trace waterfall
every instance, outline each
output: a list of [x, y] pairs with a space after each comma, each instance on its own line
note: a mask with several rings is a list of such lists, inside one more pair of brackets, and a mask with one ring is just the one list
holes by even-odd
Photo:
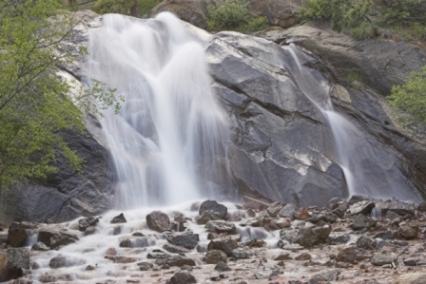
[[[342, 169], [346, 180], [350, 196], [356, 194], [380, 198], [386, 198], [393, 197], [403, 200], [417, 200], [421, 197], [412, 191], [404, 190], [407, 186], [405, 177], [403, 177], [395, 162], [393, 155], [382, 155], [378, 157], [377, 153], [383, 149], [375, 149], [368, 140], [369, 138], [355, 125], [344, 115], [334, 110], [330, 96], [332, 87], [328, 81], [316, 70], [307, 66], [312, 59], [293, 44], [288, 45], [290, 46], [283, 47], [288, 55], [284, 63], [285, 68], [289, 71], [293, 80], [304, 94], [321, 112], [330, 127], [333, 136], [335, 152], [332, 158]], [[375, 169], [374, 172], [366, 169]], [[363, 167], [368, 163], [369, 167]]]
[[104, 16], [102, 27], [92, 30], [89, 36], [89, 56], [86, 66], [87, 76], [103, 82], [115, 89], [117, 94], [124, 97], [124, 102], [117, 116], [112, 108], [105, 111], [101, 120], [102, 127], [107, 137], [112, 159], [116, 172], [116, 197], [119, 208], [126, 209], [157, 205], [168, 205], [203, 197], [211, 197], [218, 192], [219, 184], [226, 174], [226, 145], [228, 137], [228, 127], [226, 117], [215, 100], [210, 86], [211, 80], [209, 75], [203, 46], [189, 35], [177, 18], [170, 13], [161, 13], [154, 19], [144, 21], [113, 14]]

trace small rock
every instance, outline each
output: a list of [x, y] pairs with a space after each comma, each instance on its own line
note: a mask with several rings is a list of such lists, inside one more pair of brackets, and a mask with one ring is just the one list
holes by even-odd
[[227, 256], [225, 253], [219, 250], [211, 250], [207, 252], [205, 256], [205, 262], [208, 264], [216, 264], [220, 262], [226, 262]]
[[291, 220], [294, 220], [294, 213], [296, 210], [297, 209], [295, 205], [291, 204], [287, 204], [279, 211], [277, 216], [281, 217], [288, 218]]
[[393, 256], [387, 255], [381, 253], [377, 253], [373, 255], [370, 262], [375, 266], [382, 266], [387, 264], [391, 264], [395, 262], [396, 260], [397, 259]]
[[281, 272], [280, 271], [279, 267], [275, 266], [273, 267], [266, 267], [262, 269], [257, 271], [255, 274], [256, 279], [268, 279], [273, 276], [277, 275]]
[[83, 218], [78, 221], [78, 229], [82, 232], [83, 232], [89, 227], [93, 227], [97, 225], [99, 221], [99, 219], [94, 217], [90, 217], [86, 218]]
[[37, 225], [27, 222], [15, 222], [11, 224], [9, 228], [7, 241], [10, 246], [15, 247], [23, 247], [27, 245], [28, 240], [31, 235], [33, 230], [37, 229]]
[[44, 274], [45, 275], [41, 275], [38, 280], [42, 283], [49, 283], [56, 282], [58, 280], [56, 276]]
[[179, 271], [181, 272], [177, 272], [168, 282], [168, 284], [184, 284], [197, 283], [195, 278], [193, 275], [186, 271]]
[[420, 212], [421, 212], [425, 213], [426, 211], [426, 202], [424, 202], [422, 203], [417, 206], [417, 210]]
[[238, 242], [230, 238], [226, 238], [228, 239], [221, 239], [213, 240], [209, 243], [208, 248], [208, 250], [212, 250], [214, 249], [223, 251], [227, 256], [231, 256], [232, 255], [232, 251], [236, 248], [238, 248]]
[[39, 251], [47, 251], [51, 249], [45, 245], [45, 244], [41, 242], [38, 242], [32, 246], [32, 250]]
[[217, 263], [214, 269], [221, 272], [228, 271], [230, 271], [231, 270], [227, 264], [225, 262], [221, 261]]
[[285, 205], [280, 202], [273, 202], [267, 209], [268, 214], [272, 217], [276, 217], [278, 214], [278, 213], [284, 206]]
[[41, 242], [51, 249], [58, 249], [61, 247], [74, 243], [78, 240], [77, 236], [71, 233], [57, 230], [58, 229], [43, 229], [39, 231], [38, 236], [38, 242]]
[[330, 243], [335, 245], [336, 244], [343, 244], [347, 243], [350, 239], [350, 236], [348, 235], [342, 235], [338, 236], [330, 237]]
[[289, 228], [291, 225], [291, 220], [288, 218], [277, 218], [279, 219], [274, 219], [269, 223], [268, 228], [272, 230], [280, 230], [285, 228]]
[[360, 248], [369, 249], [374, 249], [376, 245], [376, 242], [374, 240], [364, 236], [360, 236], [362, 237], [359, 237], [356, 243], [356, 246]]
[[311, 255], [308, 253], [305, 252], [295, 257], [295, 260], [302, 261], [310, 260], [311, 259]]
[[305, 207], [301, 207], [297, 209], [293, 212], [294, 219], [299, 220], [305, 220], [309, 217], [309, 213], [307, 209]]
[[197, 246], [196, 248], [197, 252], [202, 253], [204, 253], [208, 251], [207, 247], [198, 245]]
[[354, 222], [352, 226], [353, 230], [356, 230], [367, 229], [376, 225], [377, 221], [376, 221], [365, 215], [361, 214], [360, 214], [356, 216]]
[[98, 229], [96, 227], [90, 226], [89, 227], [88, 226], [84, 232], [84, 234], [85, 236], [92, 235], [98, 232]]
[[171, 225], [169, 217], [164, 213], [159, 211], [154, 211], [149, 214], [146, 217], [147, 224], [150, 229], [159, 232], [163, 232], [171, 230]]
[[414, 239], [417, 237], [418, 231], [418, 227], [416, 226], [411, 226], [405, 222], [400, 224], [400, 227], [397, 234], [402, 238], [407, 239], [407, 240]]
[[336, 257], [336, 260], [340, 262], [354, 263], [354, 262], [363, 260], [371, 257], [371, 254], [364, 250], [360, 248], [354, 246], [350, 246], [339, 251], [339, 252]]
[[219, 234], [221, 233], [236, 234], [237, 232], [236, 227], [234, 223], [218, 220], [213, 220], [206, 223], [205, 228], [211, 231], [215, 232]]
[[2, 251], [0, 249], [0, 282], [3, 282], [18, 278], [23, 276], [23, 269], [30, 269], [30, 254], [28, 250], [23, 248], [15, 248]]
[[131, 257], [117, 256], [105, 256], [105, 258], [110, 260], [114, 262], [115, 263], [122, 263], [120, 264], [131, 263], [136, 262], [136, 259]]
[[392, 283], [393, 284], [426, 284], [426, 273], [422, 272], [419, 272], [415, 273], [409, 273], [398, 276], [396, 276], [396, 277]]
[[331, 281], [336, 281], [338, 276], [339, 272], [338, 270], [326, 270], [328, 271], [324, 271], [314, 274], [311, 278], [308, 283], [311, 284], [328, 283]]
[[86, 266], [85, 270], [88, 271], [92, 271], [96, 269], [94, 266], [90, 265]]
[[290, 253], [284, 253], [282, 254], [281, 254], [273, 259], [276, 261], [289, 260], [291, 260], [292, 259], [289, 254]]
[[191, 251], [187, 249], [182, 247], [169, 244], [164, 244], [163, 247], [164, 250], [168, 251], [168, 252], [181, 254], [182, 253], [184, 254], [189, 252]]
[[375, 203], [369, 200], [362, 200], [364, 201], [360, 201], [350, 206], [350, 211], [351, 215], [355, 215], [359, 214], [370, 215], [374, 207], [375, 209]]
[[199, 241], [199, 236], [198, 234], [188, 233], [185, 233], [181, 234], [174, 234], [166, 235], [166, 238], [168, 242], [177, 246], [180, 246], [190, 250], [194, 249], [197, 245]]
[[199, 215], [201, 216], [204, 212], [208, 211], [210, 212], [210, 216], [214, 218], [215, 219], [209, 219], [212, 220], [225, 219], [227, 215], [227, 207], [221, 204], [220, 204], [213, 200], [208, 200], [201, 203], [199, 210]]
[[84, 260], [78, 259], [67, 258], [63, 256], [59, 255], [51, 259], [49, 263], [49, 267], [55, 269], [65, 267], [69, 267], [81, 265], [85, 263]]
[[151, 246], [155, 244], [155, 241], [152, 240], [146, 237], [125, 237], [120, 239], [119, 247], [132, 248], [140, 248], [147, 247]]
[[106, 256], [113, 256], [117, 255], [117, 250], [115, 248], [111, 247], [112, 248], [108, 248], [106, 252]]
[[119, 214], [119, 215], [114, 217], [111, 221], [111, 224], [124, 223], [128, 222], [127, 221], [126, 218], [125, 218], [123, 213]]
[[246, 248], [237, 248], [232, 250], [232, 256], [236, 259], [247, 259], [253, 256], [254, 254], [250, 249]]
[[329, 226], [319, 227], [314, 226], [314, 227], [303, 228], [298, 231], [296, 238], [295, 236], [294, 242], [304, 247], [311, 247], [318, 244], [323, 243], [325, 243], [331, 231], [331, 229]]
[[174, 266], [180, 267], [184, 265], [194, 266], [196, 265], [195, 261], [189, 258], [178, 255], [176, 255], [172, 256], [167, 254], [160, 255], [158, 255], [155, 263], [160, 266], [167, 264], [167, 265], [171, 267]]

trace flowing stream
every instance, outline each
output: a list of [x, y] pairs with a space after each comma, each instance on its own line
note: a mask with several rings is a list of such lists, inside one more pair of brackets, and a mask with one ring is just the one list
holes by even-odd
[[102, 27], [91, 31], [89, 43], [89, 58], [86, 72], [93, 78], [107, 83], [109, 87], [115, 88], [125, 100], [117, 116], [112, 108], [105, 112], [102, 126], [107, 136], [117, 177], [117, 208], [131, 209], [145, 206], [177, 204], [188, 200], [203, 197], [210, 197], [217, 193], [217, 182], [226, 179], [226, 162], [221, 158], [226, 157], [226, 144], [228, 136], [228, 129], [226, 117], [213, 97], [203, 46], [191, 37], [176, 17], [169, 13], [162, 13], [154, 19], [143, 22], [133, 20], [120, 15], [104, 15]]

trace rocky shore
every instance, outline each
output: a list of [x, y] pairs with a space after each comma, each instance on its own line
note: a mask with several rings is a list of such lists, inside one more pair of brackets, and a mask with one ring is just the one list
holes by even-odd
[[211, 200], [188, 204], [179, 208], [164, 208], [160, 210], [140, 211], [110, 212], [98, 217], [82, 218], [71, 222], [58, 224], [14, 223], [7, 228], [2, 225], [0, 235], [0, 282], [19, 283], [170, 283], [174, 284], [191, 283], [310, 283], [357, 283], [361, 284], [386, 283], [417, 284], [426, 283], [426, 204], [415, 205], [395, 200], [372, 200], [359, 196], [354, 196], [348, 201], [334, 198], [323, 208], [314, 206], [306, 208], [279, 202], [269, 202], [248, 198], [244, 204], [219, 203]]

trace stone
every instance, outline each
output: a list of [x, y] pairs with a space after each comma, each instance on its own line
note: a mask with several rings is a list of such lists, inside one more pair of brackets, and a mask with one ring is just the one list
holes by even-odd
[[293, 241], [293, 242], [298, 244], [304, 247], [311, 247], [318, 244], [325, 243], [332, 229], [328, 226], [320, 227], [312, 226], [314, 227], [303, 228], [299, 230], [296, 236]]
[[155, 264], [160, 266], [164, 265], [168, 265], [170, 267], [177, 266], [175, 267], [180, 267], [184, 265], [194, 266], [196, 265], [195, 261], [189, 258], [178, 255], [174, 255], [163, 254], [159, 255], [158, 255], [156, 259]]
[[51, 249], [45, 245], [45, 244], [41, 242], [38, 242], [32, 246], [32, 250], [39, 251], [47, 251]]
[[231, 269], [225, 262], [221, 261], [217, 263], [214, 269], [221, 272], [227, 271], [231, 271]]
[[376, 242], [372, 239], [364, 236], [360, 236], [362, 237], [359, 237], [356, 243], [356, 246], [360, 248], [367, 249], [369, 249], [370, 250], [375, 248], [376, 244]]
[[242, 221], [245, 217], [245, 212], [241, 211], [235, 211], [237, 212], [233, 212], [230, 217], [229, 221], [234, 222], [238, 222]]
[[95, 227], [91, 226], [90, 226], [86, 228], [84, 232], [84, 235], [87, 236], [95, 234], [99, 232], [99, 229]]
[[120, 213], [120, 214], [111, 219], [111, 224], [114, 224], [127, 223], [126, 216], [125, 218], [123, 213]]
[[278, 213], [284, 206], [282, 203], [277, 201], [278, 202], [273, 202], [267, 209], [269, 216], [273, 217], [277, 217]]
[[375, 209], [375, 203], [369, 200], [362, 200], [364, 201], [360, 201], [350, 206], [350, 211], [351, 215], [357, 215], [359, 214], [370, 215], [374, 207]]
[[289, 228], [291, 225], [292, 224], [290, 219], [288, 218], [275, 218], [271, 220], [268, 226], [269, 229], [274, 230], [280, 230], [285, 228]]
[[64, 267], [69, 267], [81, 265], [85, 263], [85, 261], [80, 259], [72, 258], [67, 258], [64, 256], [63, 256], [60, 255], [53, 258], [49, 261], [49, 267], [55, 269], [61, 268]]
[[423, 258], [406, 258], [408, 259], [404, 259], [403, 262], [405, 266], [411, 266], [424, 265], [426, 264], [426, 260]]
[[188, 272], [186, 271], [179, 271], [181, 272], [177, 272], [172, 278], [171, 276], [170, 280], [166, 283], [171, 284], [184, 284], [197, 283], [197, 282], [194, 276]]
[[208, 251], [207, 247], [205, 246], [196, 245], [198, 246], [196, 248], [197, 252], [202, 253], [204, 253]]
[[280, 269], [278, 266], [274, 266], [272, 267], [265, 267], [255, 272], [255, 278], [258, 279], [269, 279], [270, 277], [278, 275], [280, 273]]
[[325, 216], [325, 221], [329, 223], [335, 223], [337, 220], [338, 216], [336, 214], [332, 213], [326, 213]]
[[392, 284], [426, 284], [426, 273], [422, 272], [417, 272], [415, 273], [406, 273], [395, 277], [394, 282], [393, 280]]
[[215, 232], [219, 234], [221, 233], [236, 234], [237, 232], [236, 227], [234, 223], [218, 220], [213, 220], [206, 223], [205, 228], [212, 232]]
[[120, 243], [119, 244], [120, 247], [129, 248], [142, 248], [152, 246], [155, 244], [155, 241], [147, 237], [123, 237], [119, 239]]
[[207, 264], [216, 264], [220, 262], [226, 262], [227, 258], [227, 255], [223, 252], [219, 250], [211, 250], [207, 252], [204, 259]]
[[171, 230], [171, 225], [169, 217], [164, 213], [159, 211], [154, 211], [147, 215], [146, 218], [147, 224], [150, 229], [159, 232], [163, 232]]
[[15, 247], [23, 247], [27, 245], [29, 237], [32, 235], [37, 228], [37, 225], [29, 222], [14, 222], [9, 226], [7, 242], [12, 246]]
[[424, 202], [420, 203], [417, 207], [417, 209], [420, 213], [421, 212], [425, 213], [426, 211], [426, 202]]
[[197, 245], [199, 241], [199, 236], [198, 234], [188, 233], [184, 233], [180, 234], [174, 234], [166, 235], [166, 238], [168, 242], [177, 246], [180, 246], [190, 250], [194, 249]]
[[55, 276], [53, 275], [43, 274], [45, 275], [41, 275], [38, 280], [42, 283], [50, 283], [55, 282], [59, 279]]
[[321, 214], [315, 214], [311, 216], [306, 219], [307, 222], [311, 222], [311, 223], [315, 224], [321, 221], [325, 220], [325, 216]]
[[121, 256], [105, 256], [105, 258], [110, 260], [115, 263], [125, 264], [128, 263], [132, 263], [137, 261], [136, 258]]
[[299, 208], [295, 210], [293, 214], [294, 218], [294, 219], [299, 220], [305, 220], [309, 217], [309, 213], [307, 209], [304, 207], [299, 207]]
[[210, 214], [214, 219], [209, 219], [212, 220], [219, 220], [219, 219], [223, 220], [226, 218], [227, 214], [227, 207], [222, 204], [220, 204], [213, 200], [208, 200], [201, 203], [199, 210], [199, 215], [202, 215], [203, 213], [208, 211]]
[[[90, 217], [86, 218], [83, 218], [78, 221], [78, 229], [82, 232], [83, 232], [89, 227], [93, 227], [97, 225], [99, 221], [99, 219], [94, 217]], [[124, 216], [123, 217], [124, 219]]]
[[165, 244], [161, 247], [165, 250], [172, 253], [182, 254], [189, 253], [190, 251], [190, 250], [183, 247], [178, 246], [170, 244]]
[[414, 239], [417, 237], [418, 231], [418, 227], [416, 226], [411, 226], [410, 224], [403, 222], [405, 223], [400, 223], [400, 226], [397, 233], [399, 237], [409, 240]]
[[341, 235], [339, 236], [334, 236], [330, 237], [330, 244], [343, 244], [347, 243], [350, 239], [350, 236], [348, 235]]
[[294, 213], [296, 210], [297, 209], [295, 205], [293, 204], [287, 204], [278, 212], [278, 216], [280, 217], [289, 218], [290, 220], [294, 220]]
[[254, 255], [253, 251], [246, 247], [247, 248], [236, 248], [232, 250], [232, 257], [234, 257], [236, 259], [246, 259], [250, 258]]
[[295, 260], [302, 261], [310, 260], [312, 258], [310, 254], [305, 252], [295, 257]]
[[68, 232], [62, 231], [55, 229], [51, 229], [47, 228], [45, 229], [41, 229], [38, 234], [38, 237], [37, 241], [40, 242], [44, 243], [45, 245], [51, 249], [58, 249], [61, 247], [74, 243], [78, 241], [78, 237], [74, 234]]
[[23, 269], [30, 269], [30, 255], [28, 250], [23, 248], [11, 248], [13, 249], [0, 250], [0, 282], [5, 282], [14, 279], [16, 279], [23, 276]]
[[372, 257], [370, 261], [374, 266], [382, 266], [388, 264], [393, 264], [396, 260], [396, 256], [386, 255], [382, 253], [375, 253]]
[[295, 231], [283, 230], [281, 230], [280, 233], [280, 237], [281, 239], [286, 241], [290, 243], [293, 243], [293, 241], [295, 238], [297, 234]]
[[228, 239], [220, 239], [212, 240], [208, 245], [208, 250], [220, 250], [224, 252], [227, 256], [231, 256], [232, 255], [232, 251], [236, 248], [238, 248], [238, 242], [230, 238], [226, 238]]
[[361, 195], [352, 195], [349, 200], [348, 203], [349, 206], [351, 206], [359, 202], [363, 201], [367, 201], [370, 200], [366, 197]]
[[397, 214], [402, 217], [407, 215], [412, 216], [414, 216], [414, 213], [416, 209], [416, 205], [396, 200], [391, 200], [379, 204], [378, 208], [381, 210], [382, 214], [386, 216], [388, 212], [392, 212]]
[[332, 281], [336, 281], [339, 274], [339, 271], [336, 269], [332, 269], [334, 270], [328, 270], [316, 273], [313, 275], [311, 277], [308, 283], [311, 284], [328, 283]]
[[371, 257], [370, 253], [362, 249], [355, 246], [349, 246], [339, 251], [336, 257], [336, 260], [340, 262], [353, 263], [357, 261], [361, 261], [363, 260]]
[[276, 261], [291, 260], [292, 259], [289, 254], [290, 253], [283, 253], [274, 258], [275, 262]]
[[377, 221], [376, 221], [365, 215], [361, 214], [360, 214], [356, 216], [353, 224], [352, 225], [353, 230], [357, 230], [368, 229], [376, 225]]
[[116, 256], [117, 254], [117, 250], [113, 247], [111, 247], [107, 249], [105, 255], [108, 256]]

